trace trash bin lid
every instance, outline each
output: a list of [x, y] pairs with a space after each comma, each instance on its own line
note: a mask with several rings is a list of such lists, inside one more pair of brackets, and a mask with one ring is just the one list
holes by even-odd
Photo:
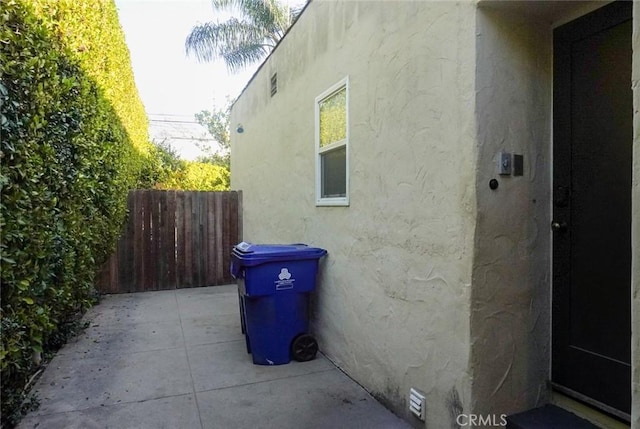
[[273, 261], [292, 260], [318, 259], [326, 255], [327, 250], [315, 247], [311, 247], [305, 244], [298, 243], [292, 244], [257, 244], [242, 242], [233, 247], [232, 255], [241, 261], [242, 265], [247, 266], [257, 265]]

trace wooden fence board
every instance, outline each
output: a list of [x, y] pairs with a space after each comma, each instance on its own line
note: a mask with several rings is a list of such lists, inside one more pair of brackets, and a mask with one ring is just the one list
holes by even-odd
[[175, 215], [176, 223], [176, 284], [180, 285], [184, 284], [184, 269], [185, 271], [184, 250], [185, 245], [184, 212], [185, 207], [184, 203], [185, 197], [183, 192], [178, 192], [176, 195], [176, 217]]
[[126, 237], [133, 241], [133, 255], [132, 259], [133, 278], [125, 277], [121, 278], [121, 285], [126, 291], [133, 292], [136, 284], [142, 284], [144, 280], [143, 251], [144, 238], [142, 234], [144, 221], [142, 199], [142, 194], [138, 191], [133, 191], [129, 194], [134, 194], [133, 205], [133, 216], [130, 208], [128, 224], [134, 223], [132, 226], [133, 234]]
[[176, 276], [176, 209], [176, 191], [169, 191], [167, 194], [167, 220], [165, 232], [165, 243], [167, 250], [167, 263], [166, 272], [167, 278], [166, 289], [174, 289], [177, 287]]
[[[120, 239], [118, 247], [118, 264], [122, 263], [119, 261], [127, 261], [133, 259], [135, 248], [135, 242], [129, 238], [134, 234], [135, 222], [127, 222], [125, 228], [125, 233]], [[120, 268], [116, 268], [115, 274], [118, 274], [118, 280], [124, 283], [126, 289], [130, 289], [132, 286], [133, 280], [135, 276], [134, 264], [125, 264]], [[135, 204], [135, 196], [133, 193], [129, 193], [127, 202], [127, 206], [129, 211], [129, 218], [136, 215], [131, 213], [131, 212]]]
[[205, 221], [206, 225], [206, 250], [207, 254], [206, 261], [206, 265], [204, 269], [207, 284], [213, 285], [217, 284], [215, 273], [215, 224], [216, 220], [214, 217], [214, 204], [213, 193], [208, 193], [205, 195], [206, 205], [206, 213], [207, 213]]
[[200, 192], [145, 190], [132, 190], [127, 199], [129, 216], [116, 250], [104, 266], [97, 277], [97, 290], [102, 293], [118, 293], [206, 286], [229, 283], [233, 281], [229, 274], [230, 253], [232, 246], [241, 240], [241, 192]]
[[143, 251], [141, 255], [142, 274], [143, 282], [134, 284], [134, 290], [137, 291], [152, 290], [152, 274], [149, 269], [152, 264], [152, 251], [153, 253], [151, 238], [151, 206], [151, 193], [141, 193], [141, 197], [143, 221], [142, 229], [140, 234], [142, 238], [142, 243]]
[[216, 277], [222, 279], [224, 276], [224, 271], [222, 267], [223, 261], [223, 253], [225, 248], [223, 235], [222, 230], [222, 223], [224, 222], [223, 211], [222, 199], [218, 195], [214, 195], [215, 203], [215, 211], [216, 225], [215, 225], [217, 241], [221, 244], [216, 248], [216, 266], [215, 264], [216, 272]]
[[192, 211], [193, 219], [192, 232], [193, 236], [192, 245], [193, 277], [194, 284], [203, 284], [201, 273], [202, 273], [202, 257], [203, 251], [202, 242], [203, 244], [202, 235], [203, 232], [201, 210], [202, 203], [201, 198], [202, 192], [194, 192], [193, 199], [193, 207]]
[[[154, 197], [154, 209], [157, 210], [157, 216], [156, 239], [154, 247], [157, 273], [156, 274], [156, 290], [162, 290], [166, 288], [167, 280], [167, 262], [169, 251], [161, 251], [166, 245], [165, 241], [166, 231], [167, 202], [166, 198], [161, 198], [159, 192], [161, 191], [156, 191], [153, 193]], [[164, 197], [168, 196], [167, 192]]]
[[193, 287], [193, 262], [192, 247], [194, 230], [193, 232], [193, 216], [192, 212], [193, 204], [193, 193], [187, 193], [185, 196], [185, 207], [184, 214], [185, 212], [184, 227], [185, 238], [184, 245], [184, 260], [185, 264], [183, 281], [185, 287]]
[[[241, 221], [241, 217], [239, 200], [240, 196], [237, 198], [229, 200], [229, 208], [228, 229], [229, 237], [231, 237], [230, 244], [232, 246], [243, 240], [242, 239], [239, 224]], [[225, 265], [225, 270], [223, 278], [225, 283], [232, 282], [234, 281], [230, 273], [230, 249], [227, 253], [227, 265]], [[236, 216], [230, 215], [233, 213], [237, 214]]]

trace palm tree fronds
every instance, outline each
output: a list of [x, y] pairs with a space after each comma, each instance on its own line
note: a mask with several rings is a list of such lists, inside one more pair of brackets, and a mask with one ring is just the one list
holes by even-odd
[[230, 51], [236, 51], [248, 46], [259, 45], [267, 47], [273, 47], [274, 43], [269, 43], [265, 33], [260, 29], [248, 23], [233, 18], [223, 23], [207, 23], [196, 25], [188, 36], [185, 42], [185, 48], [187, 55], [193, 55], [200, 61], [210, 61], [222, 57]]
[[269, 50], [263, 45], [255, 44], [253, 45], [246, 45], [241, 48], [235, 50], [231, 50], [222, 55], [229, 71], [233, 73], [237, 72], [244, 68], [248, 65], [260, 61], [268, 54]]
[[213, 10], [235, 10], [242, 14], [242, 19], [232, 18], [222, 23], [208, 23], [196, 25], [188, 36], [185, 42], [185, 48], [187, 55], [193, 55], [200, 61], [206, 62], [222, 57], [231, 71], [237, 71], [253, 62], [262, 60], [280, 40], [299, 14], [301, 9], [292, 9], [278, 0], [212, 0]]
[[217, 11], [234, 9], [241, 13], [251, 22], [262, 25], [266, 27], [274, 25], [285, 29], [289, 26], [290, 20], [288, 14], [289, 6], [277, 0], [212, 0], [213, 9]]

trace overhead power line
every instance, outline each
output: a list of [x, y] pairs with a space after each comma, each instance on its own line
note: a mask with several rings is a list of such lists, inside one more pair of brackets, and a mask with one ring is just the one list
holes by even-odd
[[147, 116], [155, 116], [174, 117], [193, 117], [194, 115], [175, 114], [154, 113], [148, 113]]
[[167, 123], [172, 123], [191, 124], [196, 124], [200, 125], [198, 122], [192, 121], [169, 120], [158, 119], [149, 119], [150, 122]]
[[200, 141], [218, 141], [212, 138], [200, 138], [180, 137], [169, 137], [171, 136], [165, 138], [175, 140], [181, 140]]

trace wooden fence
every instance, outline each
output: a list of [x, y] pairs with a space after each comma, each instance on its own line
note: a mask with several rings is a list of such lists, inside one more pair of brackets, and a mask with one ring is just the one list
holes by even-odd
[[162, 191], [158, 190], [133, 190], [128, 195], [128, 220], [117, 249], [103, 269], [97, 283], [98, 291], [102, 293], [120, 293], [228, 284], [234, 282], [229, 273], [230, 253], [234, 244], [241, 241], [242, 215], [241, 192]]

